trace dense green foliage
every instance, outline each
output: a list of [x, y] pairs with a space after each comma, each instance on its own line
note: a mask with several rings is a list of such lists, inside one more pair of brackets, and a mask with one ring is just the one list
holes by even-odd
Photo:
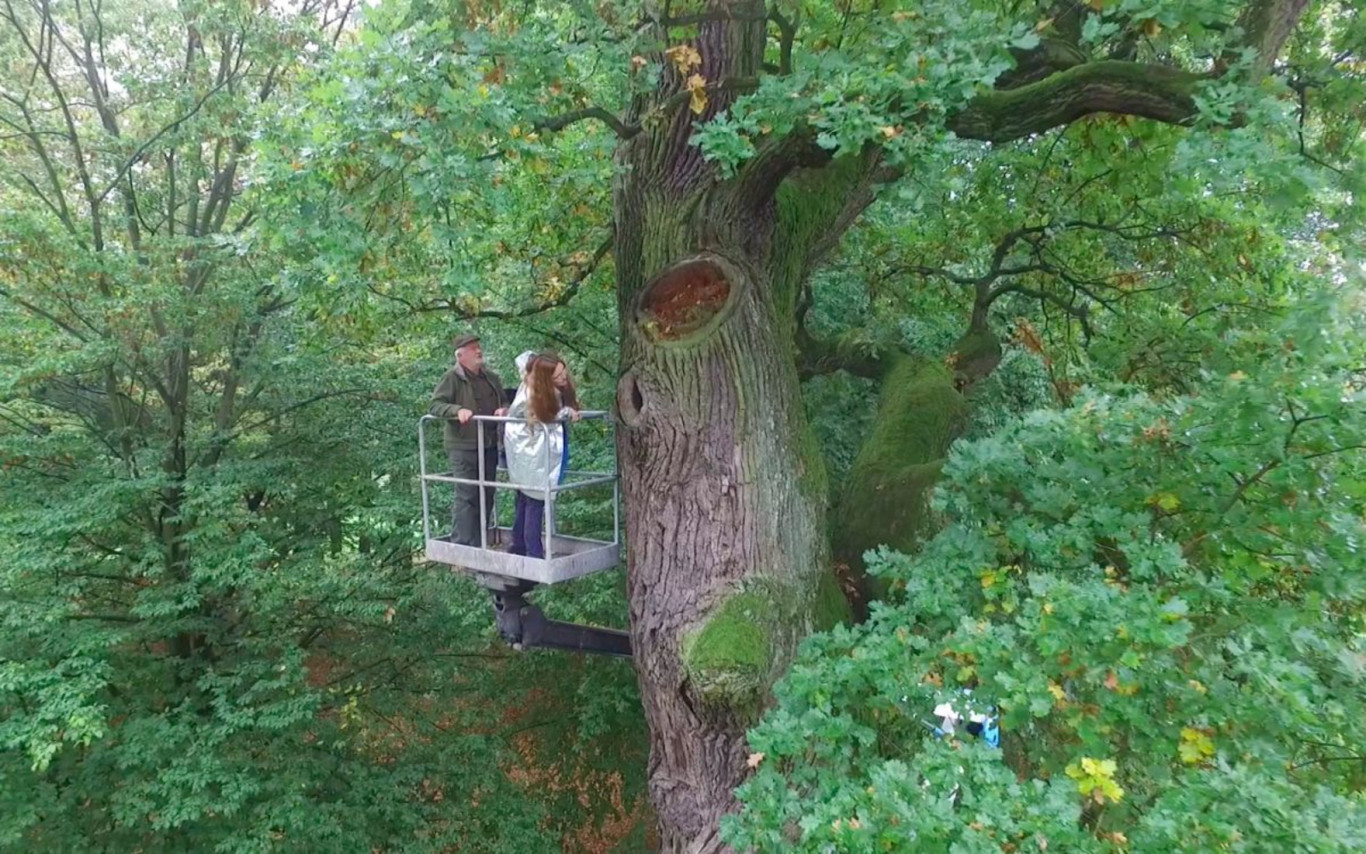
[[[1211, 375], [1194, 394], [1153, 398], [1124, 388], [1086, 394], [1069, 410], [1037, 412], [987, 438], [959, 445], [950, 458], [936, 502], [952, 522], [914, 558], [883, 551], [874, 570], [899, 591], [866, 624], [812, 639], [780, 690], [780, 705], [751, 736], [763, 764], [742, 792], [746, 811], [729, 828], [734, 842], [762, 850], [999, 850], [1008, 843], [1022, 850], [1351, 850], [1366, 841], [1363, 771], [1357, 728], [1366, 706], [1363, 631], [1366, 472], [1362, 332], [1359, 296], [1345, 304], [1306, 307], [1266, 332], [1238, 335], [1206, 362]], [[932, 738], [925, 723], [935, 705], [973, 687], [977, 704], [1000, 706], [1004, 749]]]
[[[0, 849], [43, 851], [641, 851], [651, 846], [646, 737], [634, 673], [624, 662], [507, 650], [495, 639], [485, 592], [422, 561], [415, 422], [449, 358], [448, 339], [473, 323], [506, 380], [521, 349], [555, 347], [570, 361], [586, 407], [611, 408], [619, 366], [611, 254], [614, 127], [551, 119], [607, 104], [615, 112], [687, 61], [689, 25], [641, 26], [657, 3], [375, 2], [0, 2], [0, 641]], [[738, 849], [833, 851], [1343, 851], [1366, 847], [1360, 724], [1366, 713], [1366, 431], [1361, 281], [1366, 18], [1348, 2], [1314, 2], [1271, 77], [1258, 81], [1230, 23], [1241, 3], [1115, 0], [1062, 17], [1050, 2], [777, 2], [767, 59], [784, 74], [690, 85], [688, 108], [735, 84], [745, 94], [694, 135], [720, 174], [731, 175], [783, 132], [808, 128], [822, 152], [881, 160], [886, 187], [796, 296], [801, 332], [846, 358], [804, 374], [803, 398], [827, 468], [834, 545], [841, 561], [866, 560], [886, 595], [865, 623], [814, 636], [770, 699], [764, 602], [744, 591], [692, 640], [693, 662], [735, 674], [717, 693], [777, 703], [752, 733], [754, 774], [725, 833]], [[1191, 85], [1199, 113], [1187, 127], [1101, 114], [1001, 145], [958, 140], [966, 109], [1032, 50], [1076, 29], [1087, 51], [1199, 70], [1226, 62], [1231, 73]], [[965, 685], [1003, 712], [1004, 750], [928, 738], [929, 710]], [[537, 595], [554, 618], [625, 626], [622, 569]], [[603, 535], [612, 524], [611, 496], [600, 490], [561, 508], [567, 531]], [[969, 384], [957, 357], [978, 318], [1002, 348]], [[609, 468], [615, 453], [607, 430], [575, 430], [575, 468]], [[847, 614], [823, 589], [822, 623]]]

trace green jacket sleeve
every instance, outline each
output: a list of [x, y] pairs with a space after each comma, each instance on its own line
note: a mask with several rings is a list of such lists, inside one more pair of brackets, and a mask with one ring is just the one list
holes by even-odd
[[429, 414], [437, 417], [451, 419], [456, 418], [460, 409], [465, 407], [457, 400], [457, 379], [453, 371], [446, 371], [433, 393]]

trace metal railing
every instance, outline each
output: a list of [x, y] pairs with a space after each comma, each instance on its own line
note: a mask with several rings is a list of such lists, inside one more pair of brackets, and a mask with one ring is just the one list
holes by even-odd
[[[564, 483], [551, 476], [555, 470], [550, 464], [550, 442], [546, 443], [545, 459], [547, 476], [545, 484], [522, 484], [497, 480], [498, 466], [490, 480], [486, 468], [486, 453], [478, 453], [478, 480], [455, 477], [454, 473], [432, 474], [428, 472], [425, 434], [428, 421], [444, 423], [450, 419], [425, 414], [419, 420], [418, 429], [424, 541], [432, 541], [429, 484], [437, 482], [479, 487], [480, 513], [480, 548], [487, 550], [490, 521], [496, 528], [497, 516], [496, 500], [492, 516], [489, 512], [487, 488], [540, 492], [545, 496], [545, 511], [543, 523], [544, 562], [553, 560], [553, 539], [555, 535], [555, 506], [558, 493], [609, 483], [613, 485], [613, 546], [620, 546], [620, 487], [617, 471], [602, 472], [565, 470], [561, 474]], [[485, 440], [485, 424], [528, 423], [528, 419], [488, 415], [473, 415], [470, 419], [476, 422], [477, 444], [481, 451], [499, 447], [496, 435], [491, 446]], [[615, 427], [607, 411], [580, 411], [578, 421], [600, 421]], [[567, 431], [574, 420], [565, 418], [558, 421]]]

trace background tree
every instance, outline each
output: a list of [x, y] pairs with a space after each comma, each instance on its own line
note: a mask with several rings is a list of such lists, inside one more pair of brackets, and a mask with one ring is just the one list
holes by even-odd
[[[29, 850], [442, 850], [473, 837], [515, 850], [544, 850], [600, 832], [594, 816], [636, 815], [640, 774], [622, 779], [619, 769], [641, 766], [629, 674], [599, 661], [568, 670], [546, 660], [509, 666], [507, 653], [491, 648], [487, 606], [456, 581], [412, 562], [418, 507], [409, 402], [430, 393], [429, 347], [359, 325], [307, 301], [308, 267], [287, 268], [260, 216], [271, 207], [254, 169], [255, 141], [296, 91], [299, 74], [347, 32], [347, 4], [167, 3], [35, 3], [0, 4], [0, 443], [0, 546], [5, 552], [0, 620], [0, 847]], [[578, 750], [556, 758], [531, 739], [551, 731]], [[576, 613], [601, 619], [622, 607], [580, 596]], [[576, 782], [557, 790], [544, 781], [563, 774]]]

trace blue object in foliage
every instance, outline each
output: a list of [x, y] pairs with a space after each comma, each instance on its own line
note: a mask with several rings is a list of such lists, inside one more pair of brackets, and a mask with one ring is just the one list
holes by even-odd
[[935, 707], [934, 714], [939, 720], [939, 724], [931, 728], [937, 737], [956, 735], [960, 727], [967, 733], [981, 738], [991, 747], [1000, 748], [1000, 729], [995, 707], [988, 708], [985, 714], [971, 710], [971, 691], [966, 689], [963, 692], [968, 710], [966, 716], [960, 713], [952, 703], [944, 702]]

